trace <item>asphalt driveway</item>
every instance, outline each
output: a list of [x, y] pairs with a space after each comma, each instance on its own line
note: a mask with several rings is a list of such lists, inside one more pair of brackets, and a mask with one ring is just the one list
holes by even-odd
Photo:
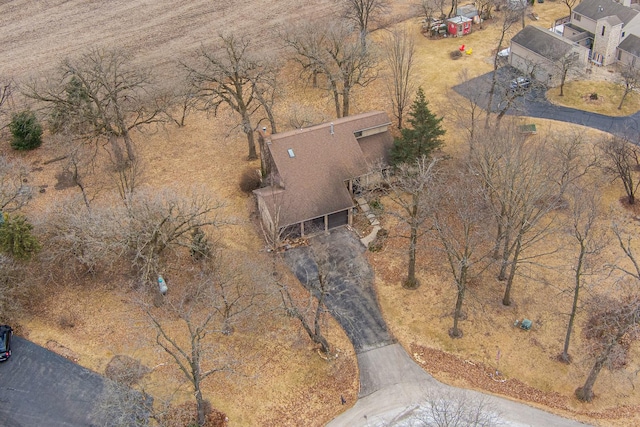
[[104, 425], [94, 418], [94, 406], [103, 391], [105, 378], [50, 351], [15, 335], [12, 344], [12, 356], [7, 361], [0, 363], [0, 427], [32, 427], [36, 426], [59, 427], [83, 427]]
[[356, 353], [387, 345], [394, 342], [380, 311], [373, 285], [374, 274], [372, 269], [364, 255], [365, 248], [354, 233], [345, 228], [339, 228], [326, 235], [319, 235], [311, 239], [311, 246], [298, 247], [285, 252], [284, 259], [301, 283], [311, 289], [317, 288], [318, 274], [317, 260], [321, 260], [321, 268], [326, 272], [329, 292], [325, 299], [327, 308], [334, 318], [339, 322], [354, 346]]
[[[534, 88], [518, 98], [507, 110], [507, 114], [541, 118], [548, 119], [581, 125], [624, 137], [635, 142], [640, 141], [640, 112], [624, 117], [614, 117], [551, 104], [545, 97], [546, 89]], [[466, 98], [479, 100], [478, 105], [487, 111], [488, 107], [488, 94], [493, 71], [465, 82], [452, 88], [458, 93]], [[505, 101], [502, 96], [508, 88], [509, 83], [517, 73], [511, 66], [505, 66], [497, 70], [499, 85], [491, 107], [491, 111], [498, 111]]]
[[373, 285], [374, 273], [364, 254], [365, 248], [354, 233], [344, 227], [310, 239], [310, 246], [291, 249], [284, 253], [285, 261], [303, 284], [311, 289], [318, 278], [318, 268], [327, 273], [329, 293], [325, 300], [328, 309], [341, 325], [354, 345], [358, 361], [360, 388], [358, 399], [354, 406], [328, 423], [330, 427], [414, 426], [423, 417], [424, 411], [428, 411], [428, 401], [435, 396], [453, 396], [452, 399], [474, 399], [486, 402], [492, 413], [496, 414], [505, 426], [543, 426], [576, 427], [584, 425], [523, 404], [477, 392], [457, 389], [438, 382], [413, 361], [402, 347], [396, 343], [388, 329], [380, 311]]

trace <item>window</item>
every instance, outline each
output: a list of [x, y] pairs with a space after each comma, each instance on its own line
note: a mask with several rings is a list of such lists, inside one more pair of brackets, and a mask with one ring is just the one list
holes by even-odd
[[621, 37], [622, 38], [626, 37], [625, 36], [625, 32], [622, 32]]
[[581, 18], [581, 15], [580, 15], [576, 13], [573, 14], [573, 19], [578, 22], [580, 22]]
[[622, 51], [618, 50], [618, 53], [617, 58], [619, 62], [621, 59], [621, 52]]
[[286, 150], [288, 151], [288, 154], [290, 158], [294, 158], [295, 156], [293, 149], [289, 148], [291, 149]]
[[601, 35], [604, 36], [605, 34], [605, 28], [607, 27], [603, 26], [601, 31]]

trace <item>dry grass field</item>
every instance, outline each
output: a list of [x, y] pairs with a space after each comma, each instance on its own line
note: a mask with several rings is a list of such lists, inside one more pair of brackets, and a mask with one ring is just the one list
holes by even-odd
[[[640, 424], [640, 396], [637, 373], [640, 368], [640, 350], [634, 346], [632, 363], [623, 371], [602, 373], [594, 390], [598, 396], [592, 404], [580, 404], [571, 393], [585, 378], [587, 366], [579, 358], [570, 366], [556, 362], [564, 332], [567, 301], [553, 284], [570, 280], [566, 272], [530, 271], [545, 280], [517, 279], [513, 307], [500, 305], [501, 284], [488, 274], [480, 279], [467, 302], [469, 319], [461, 323], [465, 338], [453, 341], [447, 336], [455, 292], [433, 241], [424, 240], [420, 249], [421, 288], [413, 292], [402, 289], [397, 280], [405, 269], [404, 241], [391, 238], [382, 252], [369, 254], [384, 315], [398, 340], [428, 371], [444, 382], [500, 394], [594, 424], [620, 426]], [[38, 77], [54, 67], [60, 59], [94, 46], [124, 47], [131, 50], [139, 63], [153, 68], [170, 83], [176, 62], [222, 33], [232, 29], [255, 40], [267, 55], [275, 50], [278, 30], [295, 22], [333, 13], [331, 0], [277, 2], [273, 0], [231, 1], [127, 1], [50, 0], [39, 2], [19, 0], [0, 2], [0, 37], [3, 41], [0, 75], [20, 79]], [[340, 404], [340, 394], [352, 405], [358, 390], [356, 358], [346, 337], [334, 321], [328, 323], [329, 338], [339, 352], [338, 359], [328, 362], [320, 359], [298, 325], [283, 317], [261, 318], [259, 334], [238, 331], [221, 344], [249, 355], [238, 375], [213, 377], [204, 384], [206, 397], [230, 418], [230, 426], [321, 426], [346, 407]], [[177, 403], [190, 399], [190, 392], [180, 373], [156, 345], [143, 311], [131, 302], [133, 293], [115, 283], [108, 290], [92, 290], [92, 283], [55, 283], [56, 291], [20, 326], [26, 337], [44, 346], [51, 339], [75, 353], [82, 365], [101, 373], [114, 355], [126, 354], [153, 368], [144, 385], [158, 400], [173, 397]], [[171, 187], [183, 190], [199, 184], [226, 202], [225, 214], [237, 223], [223, 230], [223, 243], [229, 250], [250, 257], [256, 265], [269, 262], [255, 217], [254, 201], [238, 190], [239, 175], [246, 167], [257, 168], [259, 164], [246, 162], [246, 143], [233, 115], [224, 111], [217, 118], [200, 113], [190, 116], [184, 129], [168, 126], [135, 135], [146, 170], [144, 185], [153, 188]], [[419, 34], [419, 19], [413, 18], [400, 23], [415, 33], [418, 76], [433, 109], [445, 117], [447, 152], [455, 156], [465, 150], [463, 133], [457, 126], [456, 112], [462, 100], [449, 89], [460, 81], [460, 72], [465, 68], [470, 78], [490, 71], [498, 30], [492, 21], [465, 38], [431, 40]], [[60, 165], [42, 163], [59, 155], [48, 139], [38, 151], [21, 154], [11, 153], [5, 139], [0, 150], [7, 155], [22, 157], [36, 169], [30, 179], [35, 186], [47, 186], [46, 193], [38, 193], [26, 213], [35, 216], [49, 205], [73, 193], [74, 189], [53, 190]], [[332, 118], [331, 99], [297, 80], [297, 70], [290, 68], [282, 71], [286, 83], [277, 115], [285, 128], [292, 110], [312, 110], [317, 118]], [[355, 93], [353, 112], [389, 108], [382, 78]], [[637, 223], [620, 204], [621, 188], [613, 183], [606, 188], [604, 203], [629, 231], [637, 234]], [[526, 22], [547, 27], [568, 10], [559, 0], [534, 5], [540, 20]], [[577, 127], [536, 119], [540, 136]], [[526, 332], [512, 328], [513, 320], [525, 317], [534, 321], [533, 331]], [[474, 51], [454, 62], [448, 54], [463, 43]], [[394, 0], [397, 16], [407, 16], [412, 1]], [[486, 375], [498, 368], [509, 381], [497, 383]], [[121, 340], [105, 347], [105, 337], [116, 331]], [[61, 319], [72, 313], [76, 326], [63, 328]], [[573, 345], [575, 355], [582, 339], [576, 333]], [[600, 133], [580, 130], [597, 139]], [[607, 254], [615, 260], [614, 246]], [[599, 82], [597, 92], [606, 93]], [[384, 223], [392, 231], [395, 224]]]

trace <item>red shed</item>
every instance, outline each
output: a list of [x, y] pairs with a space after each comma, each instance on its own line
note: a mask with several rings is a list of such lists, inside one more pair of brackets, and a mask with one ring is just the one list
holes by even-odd
[[455, 17], [447, 19], [447, 30], [449, 34], [455, 37], [459, 37], [470, 33], [471, 31], [472, 20], [463, 16], [455, 16]]

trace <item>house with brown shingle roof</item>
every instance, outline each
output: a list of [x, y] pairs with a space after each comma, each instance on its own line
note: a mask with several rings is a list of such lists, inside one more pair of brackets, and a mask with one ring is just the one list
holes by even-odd
[[373, 165], [387, 162], [393, 139], [389, 131], [390, 120], [385, 112], [376, 111], [337, 119], [332, 122], [272, 135], [261, 134], [265, 148], [267, 176], [265, 180], [269, 185], [254, 191], [263, 224], [267, 233], [278, 238], [306, 236], [352, 223], [352, 211], [355, 205], [353, 198], [354, 181], [369, 175]]

